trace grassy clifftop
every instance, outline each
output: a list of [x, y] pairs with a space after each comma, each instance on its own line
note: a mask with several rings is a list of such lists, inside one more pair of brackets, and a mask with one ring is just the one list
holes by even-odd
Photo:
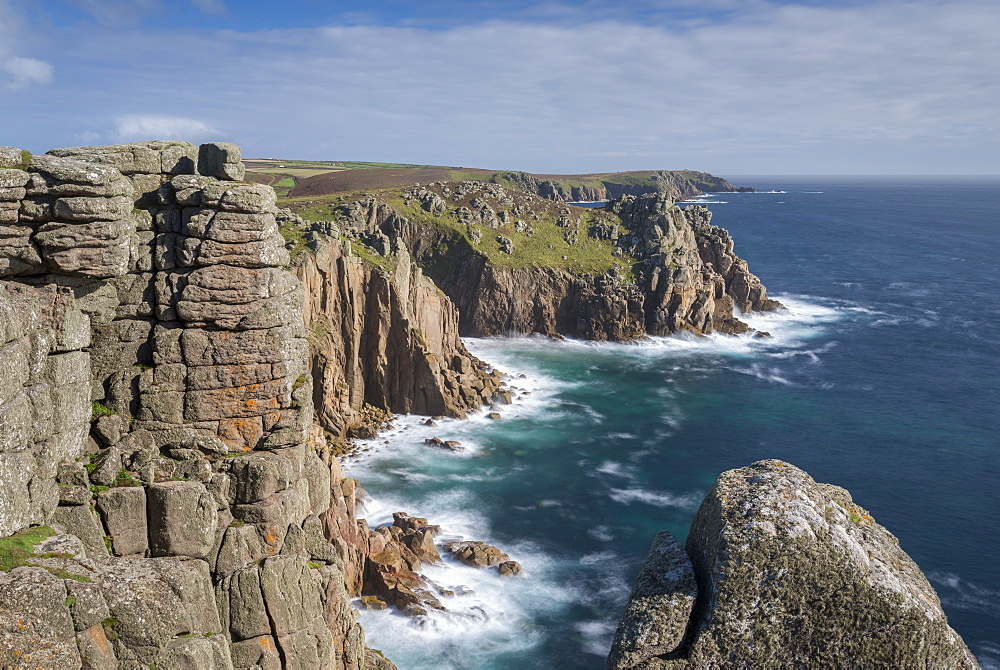
[[430, 271], [438, 264], [445, 264], [470, 250], [482, 256], [496, 268], [556, 268], [584, 274], [602, 274], [615, 269], [623, 276], [631, 276], [635, 260], [620, 251], [614, 240], [626, 233], [619, 218], [607, 212], [571, 206], [490, 183], [467, 181], [463, 182], [437, 182], [424, 186], [383, 190], [377, 193], [356, 194], [315, 199], [291, 199], [282, 202], [308, 221], [331, 220], [348, 230], [362, 230], [376, 208], [387, 207], [420, 230], [434, 231], [435, 248], [429, 250], [424, 260]]
[[625, 193], [637, 194], [665, 189], [676, 197], [688, 197], [698, 191], [730, 191], [735, 189], [728, 181], [707, 173], [688, 170], [671, 171], [653, 170], [567, 175], [530, 173], [459, 167], [349, 161], [310, 161], [267, 159], [246, 159], [247, 179], [273, 186], [283, 198], [315, 198], [367, 190], [379, 190], [432, 182], [474, 180], [500, 184], [511, 188], [553, 199], [566, 200], [613, 197]]

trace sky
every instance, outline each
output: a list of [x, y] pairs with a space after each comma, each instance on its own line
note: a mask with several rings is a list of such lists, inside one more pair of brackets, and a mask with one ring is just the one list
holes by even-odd
[[0, 143], [39, 152], [58, 147], [163, 139], [238, 142], [246, 156], [315, 160], [359, 160], [491, 168], [562, 174], [640, 169], [696, 169], [723, 175], [784, 174], [1000, 174], [1000, 0], [581, 0], [577, 2], [400, 0], [362, 2], [321, 0], [0, 0]]

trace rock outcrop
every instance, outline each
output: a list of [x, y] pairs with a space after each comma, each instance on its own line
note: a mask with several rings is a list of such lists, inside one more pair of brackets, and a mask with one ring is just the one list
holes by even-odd
[[277, 227], [274, 191], [244, 181], [238, 146], [221, 143], [146, 142], [125, 145], [61, 149], [42, 156], [0, 149], [0, 582], [0, 666], [265, 668], [278, 667], [388, 668], [392, 665], [367, 648], [348, 599], [360, 592], [368, 541], [354, 513], [363, 491], [341, 472], [322, 431], [313, 428], [313, 393], [302, 284], [288, 269], [289, 255]]
[[305, 320], [309, 331], [311, 369], [317, 420], [333, 437], [374, 434], [369, 408], [391, 412], [460, 417], [499, 396], [499, 381], [483, 363], [468, 353], [459, 336], [458, 313], [449, 299], [410, 260], [407, 250], [401, 245], [385, 257], [381, 267], [350, 253], [337, 235], [318, 235], [311, 251], [300, 256], [296, 272], [306, 288]]
[[608, 668], [799, 667], [924, 667], [979, 668], [960, 636], [949, 627], [934, 589], [890, 532], [881, 526], [840, 487], [818, 483], [798, 468], [774, 459], [722, 473], [697, 512], [683, 552], [666, 532], [659, 534], [643, 567], [615, 637]]
[[702, 206], [677, 207], [670, 198], [656, 195], [638, 197], [626, 196], [609, 204], [609, 209], [620, 216], [630, 235], [619, 243], [646, 264], [639, 281], [644, 291], [644, 312], [646, 333], [664, 335], [685, 330], [701, 333], [716, 331], [733, 334], [745, 333], [749, 328], [735, 315], [741, 312], [770, 311], [781, 307], [779, 302], [768, 299], [766, 290], [758, 278], [749, 271], [747, 263], [733, 254], [733, 243], [727, 231], [711, 225], [711, 212]]
[[[435, 183], [382, 195], [359, 198], [341, 205], [338, 223], [343, 231], [386, 253], [402, 246], [458, 307], [460, 332], [468, 337], [528, 333], [619, 341], [680, 332], [741, 334], [749, 329], [737, 314], [781, 308], [735, 253], [728, 232], [710, 224], [711, 212], [701, 206], [679, 207], [667, 192], [621, 196], [599, 212], [568, 207], [492, 184], [463, 182], [455, 184]], [[538, 240], [553, 240], [547, 247]]]

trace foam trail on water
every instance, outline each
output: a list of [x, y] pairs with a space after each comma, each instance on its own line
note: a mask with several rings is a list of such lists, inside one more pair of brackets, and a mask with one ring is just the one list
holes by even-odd
[[[663, 446], [689, 419], [677, 398], [685, 393], [673, 378], [690, 379], [728, 369], [779, 384], [799, 383], [788, 372], [822, 363], [823, 356], [836, 346], [829, 333], [853, 322], [868, 322], [886, 316], [855, 303], [793, 295], [776, 297], [788, 307], [782, 312], [740, 315], [753, 328], [770, 332], [771, 338], [729, 335], [652, 337], [631, 343], [602, 343], [570, 339], [557, 341], [538, 336], [465, 339], [471, 353], [507, 374], [514, 404], [498, 406], [500, 421], [487, 419], [488, 407], [463, 420], [405, 416], [395, 418], [392, 428], [379, 437], [359, 442], [360, 450], [345, 460], [345, 471], [374, 493], [360, 514], [373, 526], [391, 523], [393, 512], [404, 511], [443, 527], [438, 546], [449, 540], [479, 540], [497, 546], [525, 567], [523, 578], [501, 579], [496, 571], [471, 568], [446, 557], [441, 565], [425, 567], [428, 578], [451, 595], [439, 596], [448, 612], [433, 612], [419, 620], [391, 611], [364, 611], [361, 616], [371, 644], [407, 668], [504, 668], [551, 644], [551, 635], [577, 638], [577, 651], [591, 658], [605, 654], [636, 569], [615, 551], [627, 527], [607, 518], [596, 522], [581, 516], [579, 504], [555, 487], [522, 488], [518, 481], [540, 467], [559, 467], [563, 476], [590, 480], [592, 493], [618, 516], [692, 514], [702, 497], [703, 490], [667, 490], [642, 478], [646, 463], [662, 454]], [[600, 378], [607, 369], [630, 369], [660, 380], [647, 391], [656, 398], [656, 417], [637, 435], [616, 422], [608, 403], [592, 406], [584, 398], [603, 391], [617, 392]], [[539, 544], [519, 540], [519, 530], [494, 531], [503, 515], [531, 517], [530, 524], [580, 524], [579, 535], [588, 538], [587, 552], [568, 553], [562, 545], [546, 544], [545, 533], [532, 536]], [[581, 427], [615, 449], [601, 454], [580, 452], [567, 445], [560, 461], [547, 454], [547, 437], [563, 432], [566, 425]], [[593, 613], [560, 630], [549, 628], [581, 608]], [[461, 441], [463, 451], [453, 452], [425, 444], [426, 439]]]

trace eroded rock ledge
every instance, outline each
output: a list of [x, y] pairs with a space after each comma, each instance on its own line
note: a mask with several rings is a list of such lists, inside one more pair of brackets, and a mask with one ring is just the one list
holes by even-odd
[[615, 637], [607, 667], [617, 670], [638, 668], [771, 667], [808, 667], [979, 668], [978, 664], [959, 635], [949, 627], [935, 591], [892, 534], [855, 503], [844, 488], [815, 482], [806, 472], [779, 460], [767, 460], [721, 474], [698, 510], [683, 550], [668, 533], [659, 533], [642, 568]]

